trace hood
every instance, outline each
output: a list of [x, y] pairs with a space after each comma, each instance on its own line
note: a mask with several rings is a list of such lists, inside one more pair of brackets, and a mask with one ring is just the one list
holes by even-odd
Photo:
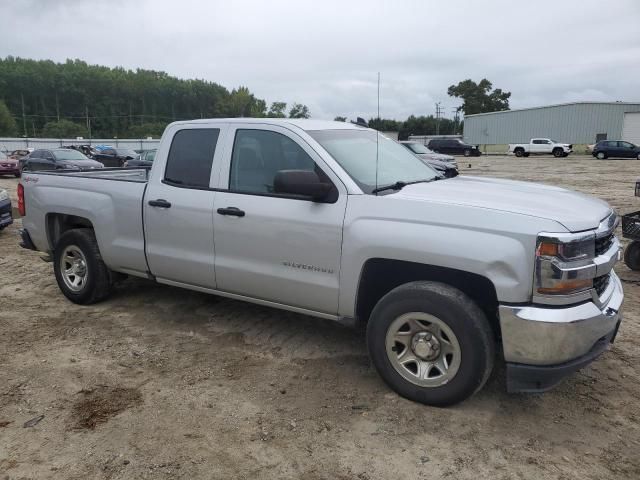
[[104, 166], [103, 164], [97, 161], [91, 160], [66, 160], [59, 163], [66, 168], [70, 168], [88, 169], [103, 168]]
[[415, 201], [429, 201], [490, 209], [554, 220], [573, 232], [597, 228], [601, 220], [608, 216], [612, 209], [606, 202], [590, 196], [563, 188], [528, 182], [469, 176], [459, 176], [448, 180], [409, 185], [392, 195]]
[[435, 152], [433, 153], [415, 154], [422, 159], [429, 160], [435, 160], [445, 162], [455, 162], [455, 157], [449, 155], [436, 153]]

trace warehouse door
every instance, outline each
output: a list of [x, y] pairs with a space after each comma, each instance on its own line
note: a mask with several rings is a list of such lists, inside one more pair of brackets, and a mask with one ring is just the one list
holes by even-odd
[[628, 112], [624, 114], [622, 138], [624, 140], [635, 144], [640, 146], [640, 112]]

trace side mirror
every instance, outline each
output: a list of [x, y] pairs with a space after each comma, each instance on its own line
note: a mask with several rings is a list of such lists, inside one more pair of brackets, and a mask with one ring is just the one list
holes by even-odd
[[282, 170], [276, 173], [274, 180], [274, 192], [282, 194], [298, 195], [311, 198], [314, 202], [321, 202], [326, 199], [333, 185], [321, 181], [319, 177], [314, 171], [304, 170]]

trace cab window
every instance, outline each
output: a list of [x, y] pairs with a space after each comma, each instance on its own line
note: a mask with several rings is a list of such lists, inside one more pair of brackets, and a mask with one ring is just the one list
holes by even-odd
[[203, 128], [201, 129], [184, 129], [177, 132], [173, 137], [168, 157], [165, 171], [164, 182], [171, 185], [186, 188], [209, 188], [212, 165], [220, 129]]
[[238, 129], [236, 133], [232, 153], [229, 183], [229, 190], [242, 193], [269, 194], [274, 194], [274, 179], [277, 173], [282, 170], [303, 170], [314, 171], [323, 178], [324, 173], [318, 168], [312, 158], [303, 150], [301, 146], [285, 135], [275, 132], [266, 130]]

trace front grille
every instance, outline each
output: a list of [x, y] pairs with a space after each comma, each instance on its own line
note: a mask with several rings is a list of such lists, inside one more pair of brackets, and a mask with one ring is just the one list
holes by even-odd
[[611, 246], [614, 240], [614, 233], [612, 232], [604, 237], [596, 238], [595, 245], [595, 255], [598, 256], [604, 254]]
[[608, 285], [610, 280], [610, 274], [607, 274], [594, 278], [593, 283], [594, 288], [596, 291], [599, 297], [602, 296]]

